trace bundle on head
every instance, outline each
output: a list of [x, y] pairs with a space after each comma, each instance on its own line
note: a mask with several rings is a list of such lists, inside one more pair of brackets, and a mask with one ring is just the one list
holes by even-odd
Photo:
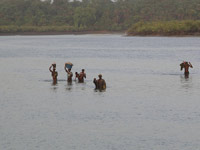
[[73, 65], [71, 62], [66, 62], [68, 63], [65, 63], [66, 68], [71, 69]]

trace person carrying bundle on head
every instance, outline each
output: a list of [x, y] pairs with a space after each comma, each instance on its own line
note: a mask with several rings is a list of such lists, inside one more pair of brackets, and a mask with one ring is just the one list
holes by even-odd
[[72, 81], [73, 73], [71, 71], [73, 64], [69, 62], [68, 62], [66, 63], [65, 64], [64, 69], [67, 73], [67, 80], [70, 84]]
[[[53, 83], [55, 83], [56, 85], [57, 81], [57, 78], [58, 74], [56, 70], [56, 63], [53, 63], [49, 68], [49, 70], [51, 73], [53, 79]], [[53, 71], [52, 69], [53, 66]]]

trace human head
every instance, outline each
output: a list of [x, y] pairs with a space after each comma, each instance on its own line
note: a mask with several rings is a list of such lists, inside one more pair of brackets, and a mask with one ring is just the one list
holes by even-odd
[[102, 76], [100, 73], [98, 76], [101, 80]]
[[56, 63], [54, 63], [52, 64], [53, 68], [56, 68]]
[[71, 71], [71, 69], [68, 69], [68, 71]]
[[83, 72], [86, 70], [82, 69], [82, 73]]

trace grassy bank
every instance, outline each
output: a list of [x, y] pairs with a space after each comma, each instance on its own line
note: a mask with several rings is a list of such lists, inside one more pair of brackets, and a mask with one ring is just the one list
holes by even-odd
[[200, 35], [200, 21], [195, 21], [187, 20], [185, 21], [173, 21], [155, 22], [140, 22], [135, 24], [130, 28], [128, 29], [127, 34], [127, 35], [132, 36], [138, 35], [145, 36], [149, 35], [172, 36], [176, 36], [195, 35]]
[[82, 27], [77, 28], [72, 26], [17, 26], [11, 25], [13, 26], [0, 26], [0, 35], [17, 35], [15, 34], [22, 35], [53, 35], [70, 34], [117, 34], [123, 34], [126, 32], [124, 31], [116, 31], [102, 30], [94, 29], [90, 28]]
[[26, 32], [73, 32], [86, 31], [89, 29], [82, 27], [76, 28], [72, 26], [15, 26], [12, 25], [8, 26], [0, 26], [0, 31], [1, 35], [3, 33], [9, 33]]

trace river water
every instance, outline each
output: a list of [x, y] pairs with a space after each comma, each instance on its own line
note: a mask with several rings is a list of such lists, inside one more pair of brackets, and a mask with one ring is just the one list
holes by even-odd
[[[0, 86], [0, 149], [6, 150], [104, 150], [200, 150], [200, 37], [128, 37], [116, 34], [110, 35], [99, 35], [59, 35], [37, 36], [0, 36], [0, 67], [1, 71]], [[84, 84], [73, 82], [72, 85], [67, 84], [67, 76], [64, 70], [64, 63], [69, 61], [74, 64], [72, 72], [80, 72], [84, 67], [87, 77]], [[107, 84], [107, 90], [103, 92], [94, 91], [93, 77], [97, 77], [101, 73]], [[189, 78], [186, 78], [180, 70], [179, 64], [184, 60], [189, 61], [193, 64], [194, 68], [191, 68]], [[57, 63], [58, 81], [57, 85], [53, 85], [50, 73], [48, 69], [53, 62]]]

